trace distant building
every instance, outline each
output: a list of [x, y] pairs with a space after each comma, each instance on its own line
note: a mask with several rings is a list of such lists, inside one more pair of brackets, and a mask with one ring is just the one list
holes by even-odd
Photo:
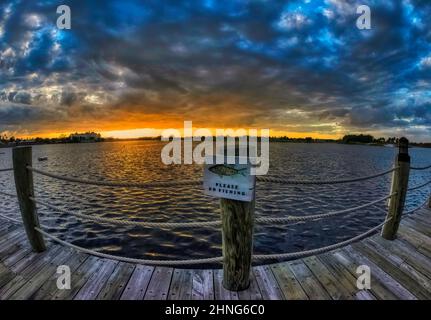
[[100, 142], [102, 139], [100, 134], [93, 132], [89, 132], [85, 133], [75, 133], [70, 135], [69, 137], [70, 141], [75, 142]]

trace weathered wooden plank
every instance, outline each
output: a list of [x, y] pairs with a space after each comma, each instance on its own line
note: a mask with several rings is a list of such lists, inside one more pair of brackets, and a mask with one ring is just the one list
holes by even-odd
[[[357, 269], [359, 264], [350, 257], [347, 252], [341, 250], [337, 250], [330, 253], [331, 257], [336, 261], [346, 268], [351, 274], [353, 278], [353, 282], [356, 289], [355, 294], [356, 298], [367, 294], [369, 290], [359, 290], [356, 283], [358, 278]], [[382, 284], [378, 278], [372, 273], [371, 278], [372, 285], [370, 290], [375, 297], [379, 299], [386, 300], [394, 300], [399, 298]], [[327, 262], [324, 255], [318, 257]]]
[[109, 260], [105, 259], [102, 263], [102, 265], [98, 272], [92, 275], [84, 285], [78, 292], [74, 298], [74, 300], [94, 300], [98, 295], [105, 284], [113, 272], [118, 262], [113, 260]]
[[63, 249], [55, 255], [51, 261], [37, 272], [38, 273], [33, 274], [31, 278], [18, 290], [12, 295], [11, 295], [10, 299], [15, 300], [26, 300], [30, 298], [43, 284], [49, 277], [56, 273], [57, 265], [62, 265], [64, 261], [73, 254], [72, 250], [68, 249]]
[[120, 298], [122, 300], [142, 300], [148, 287], [150, 281], [155, 268], [150, 266], [137, 265], [134, 270]]
[[[31, 297], [31, 299], [36, 300], [49, 300], [53, 299], [60, 290], [57, 286], [58, 273], [53, 273], [43, 284]], [[71, 251], [74, 253], [64, 261], [64, 265], [66, 265], [70, 268], [71, 276], [71, 281], [75, 280], [74, 274], [77, 270], [86, 260], [89, 256], [85, 254], [74, 251]]]
[[290, 300], [306, 300], [309, 298], [305, 292], [289, 267], [287, 263], [279, 263], [271, 265], [271, 270], [273, 273], [274, 277], [279, 285], [281, 290], [283, 293], [285, 299]]
[[419, 232], [428, 237], [431, 237], [431, 229], [427, 226], [423, 225], [420, 221], [412, 219], [413, 218], [406, 218], [403, 222], [403, 224]]
[[402, 259], [398, 261], [394, 255], [382, 256], [383, 252], [378, 249], [365, 241], [351, 246], [371, 260], [389, 275], [399, 283], [416, 297], [420, 299], [429, 299], [431, 296], [427, 290], [422, 286], [418, 284], [417, 280], [413, 278], [411, 274], [402, 267]]
[[[363, 290], [358, 289], [356, 285], [357, 278], [347, 269], [346, 264], [353, 264], [342, 257], [336, 257], [338, 251], [334, 251], [324, 254], [318, 255], [316, 258], [323, 263], [334, 276], [343, 287], [347, 290], [348, 296], [346, 299], [374, 300], [375, 298], [369, 291]], [[339, 259], [344, 259], [344, 264], [339, 261]]]
[[376, 300], [376, 298], [367, 291], [365, 290], [361, 290], [357, 292], [356, 297], [355, 295], [356, 300]]
[[259, 266], [253, 268], [253, 271], [263, 299], [266, 300], [283, 300], [284, 296], [269, 266]]
[[127, 263], [119, 262], [114, 271], [98, 295], [96, 300], [116, 300], [120, 299], [121, 295], [127, 284], [135, 268], [135, 265]]
[[223, 278], [223, 270], [219, 269], [215, 270], [214, 271], [214, 281], [215, 299], [218, 300], [237, 300], [239, 299], [238, 294], [236, 291], [231, 291], [224, 288], [222, 284]]
[[297, 260], [288, 264], [288, 265], [306, 293], [310, 300], [327, 300], [332, 299], [328, 293], [314, 276], [310, 270], [305, 264], [302, 260]]
[[15, 243], [20, 236], [24, 235], [23, 231], [18, 229], [16, 230], [14, 230], [1, 237], [0, 238], [0, 248], [2, 248], [9, 243]]
[[26, 246], [21, 243], [17, 244], [15, 244], [10, 246], [7, 248], [5, 248], [4, 254], [2, 257], [1, 262], [6, 266], [10, 266], [16, 263], [23, 258], [28, 255], [32, 252], [31, 248], [28, 246]]
[[18, 251], [22, 248], [26, 248], [28, 250], [26, 251], [31, 251], [31, 247], [27, 245], [26, 241], [25, 236], [20, 239], [16, 239], [21, 241], [10, 243], [9, 243], [3, 246], [0, 255], [0, 261], [4, 262], [6, 260], [13, 254], [17, 251]]
[[[424, 295], [428, 297], [431, 296], [431, 279], [430, 279], [418, 271], [400, 257], [396, 255], [382, 246], [377, 243], [370, 240], [367, 240], [364, 244], [372, 250], [377, 251], [379, 255], [386, 259], [399, 268], [400, 272], [402, 272], [414, 281], [410, 283], [409, 282], [409, 286], [415, 286], [419, 288], [412, 290], [408, 287], [407, 288], [411, 291], [417, 296], [419, 295], [414, 291], [416, 290], [420, 291]], [[421, 295], [419, 298], [423, 298]]]
[[403, 224], [401, 224], [400, 227], [398, 234], [398, 239], [402, 240], [417, 248], [417, 250], [429, 258], [431, 258], [431, 244], [429, 243], [429, 239], [424, 235], [420, 233], [415, 230], [410, 228]]
[[89, 256], [79, 267], [76, 271], [71, 274], [71, 288], [66, 290], [58, 290], [52, 295], [51, 300], [72, 300], [75, 295], [93, 274], [98, 272], [101, 266], [103, 261], [98, 258], [93, 256]]
[[430, 216], [415, 215], [415, 216], [408, 218], [419, 223], [424, 226], [428, 228], [428, 230], [431, 229], [431, 225]]
[[[367, 257], [355, 250], [350, 246], [349, 246], [341, 250], [347, 253], [357, 264], [358, 266], [362, 265], [366, 265], [372, 270], [371, 277], [378, 278], [383, 286], [384, 286], [400, 299], [407, 300], [416, 300], [417, 298], [403, 286], [399, 283], [392, 277], [386, 272]], [[372, 288], [373, 284], [372, 282], [371, 286]]]
[[168, 296], [168, 292], [173, 274], [173, 268], [161, 267], [156, 267], [151, 278], [150, 282], [148, 286], [147, 292], [145, 293], [144, 300], [166, 300]]
[[214, 300], [215, 295], [214, 290], [214, 279], [213, 270], [193, 270], [193, 274], [192, 299], [195, 300]]
[[250, 275], [250, 285], [247, 289], [240, 291], [238, 291], [238, 296], [239, 300], [262, 300], [263, 298], [258, 285], [256, 279], [255, 275], [252, 272]]
[[398, 256], [403, 259], [403, 261], [415, 269], [419, 272], [431, 279], [431, 260], [419, 252], [418, 252], [416, 248], [405, 242], [399, 240], [391, 241], [386, 241], [380, 238], [374, 238], [369, 240], [379, 245], [387, 250], [392, 252]]
[[28, 260], [31, 262], [21, 266], [18, 273], [17, 271], [17, 276], [15, 278], [0, 289], [0, 299], [4, 300], [9, 298], [19, 289], [23, 286], [36, 274], [42, 269], [61, 251], [61, 247], [55, 247], [50, 250], [45, 251], [36, 255], [34, 259]]
[[14, 273], [8, 268], [2, 264], [0, 264], [0, 288], [2, 287], [12, 280], [16, 275], [15, 273]]
[[180, 269], [175, 269], [173, 272], [173, 276], [169, 290], [169, 294], [168, 299], [171, 300], [187, 300], [191, 299], [192, 292], [193, 280], [192, 270]]
[[335, 277], [327, 267], [315, 256], [309, 256], [311, 257], [304, 258], [303, 261], [315, 276], [329, 294], [333, 300], [343, 300], [352, 299], [351, 293], [343, 286], [341, 281]]

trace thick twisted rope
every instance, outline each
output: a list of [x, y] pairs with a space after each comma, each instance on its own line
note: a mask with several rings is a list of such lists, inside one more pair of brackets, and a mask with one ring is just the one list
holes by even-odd
[[391, 218], [386, 220], [382, 223], [364, 233], [347, 240], [328, 246], [310, 250], [298, 252], [277, 254], [259, 255], [253, 255], [253, 260], [257, 261], [266, 260], [286, 259], [291, 258], [298, 258], [313, 255], [320, 254], [337, 249], [341, 248], [353, 243], [361, 240], [367, 237], [376, 231], [393, 218]]
[[8, 168], [4, 169], [0, 169], [0, 172], [4, 172], [13, 171], [13, 168]]
[[207, 258], [201, 259], [175, 260], [151, 260], [131, 258], [119, 256], [112, 255], [103, 253], [97, 251], [84, 248], [62, 240], [51, 234], [46, 232], [39, 228], [35, 226], [35, 230], [54, 241], [63, 245], [74, 249], [78, 251], [102, 258], [104, 258], [118, 261], [137, 264], [152, 265], [166, 266], [189, 265], [202, 264], [215, 263], [219, 263], [223, 261], [222, 257]]
[[420, 189], [430, 184], [431, 184], [431, 180], [429, 181], [424, 183], [420, 185], [409, 188], [408, 187], [408, 191], [412, 191]]
[[82, 219], [92, 221], [120, 225], [125, 225], [145, 227], [160, 228], [180, 228], [207, 227], [221, 225], [221, 221], [197, 222], [176, 223], [164, 222], [147, 222], [131, 221], [94, 216], [91, 216], [80, 213], [67, 211], [68, 210], [57, 207], [43, 201], [30, 197], [30, 201], [31, 200], [36, 203], [51, 209], [55, 211], [75, 216]]
[[349, 183], [367, 180], [386, 175], [398, 169], [398, 167], [394, 167], [394, 168], [378, 173], [372, 175], [361, 177], [346, 179], [336, 179], [315, 181], [313, 180], [292, 180], [280, 178], [275, 178], [259, 176], [257, 177], [257, 181], [262, 182], [276, 183], [280, 184], [295, 185], [317, 185], [334, 184], [338, 184]]
[[347, 209], [321, 214], [305, 216], [291, 216], [276, 218], [269, 217], [261, 218], [256, 219], [257, 222], [268, 223], [279, 223], [295, 221], [303, 221], [319, 219], [331, 217], [356, 211], [367, 207], [372, 206], [380, 202], [389, 199], [397, 193], [392, 193], [394, 194], [389, 195], [363, 205]]
[[16, 198], [18, 196], [15, 194], [13, 194], [5, 192], [0, 190], [0, 194], [3, 195], [10, 197]]
[[431, 168], [431, 165], [423, 167], [415, 167], [411, 166], [410, 169], [413, 170], [426, 170]]
[[4, 219], [14, 223], [17, 224], [23, 224], [21, 223], [23, 222], [16, 219], [12, 218], [2, 214], [0, 214], [0, 217]]
[[[176, 181], [166, 181], [141, 183], [119, 182], [92, 181], [85, 179], [68, 177], [48, 172], [28, 166], [27, 169], [39, 174], [52, 178], [68, 182], [79, 183], [91, 185], [114, 187], [140, 188], [161, 187], [171, 187], [187, 185], [199, 185], [203, 182], [199, 180], [192, 180], [180, 182]], [[308, 180], [291, 180], [280, 178], [263, 177], [261, 176], [257, 177], [257, 181], [262, 182], [276, 183], [294, 185], [302, 184], [303, 185], [314, 185], [335, 184], [348, 183], [362, 181], [382, 176], [392, 172], [398, 168], [396, 167], [389, 170], [368, 176], [348, 179], [332, 180], [322, 180], [318, 181]]]
[[[177, 223], [163, 222], [146, 222], [132, 221], [102, 217], [95, 216], [91, 216], [77, 212], [73, 212], [50, 204], [44, 201], [30, 197], [30, 199], [37, 204], [44, 206], [53, 210], [59, 212], [74, 216], [85, 220], [120, 225], [127, 225], [144, 227], [163, 228], [184, 228], [207, 227], [220, 226], [222, 221], [194, 222]], [[315, 220], [353, 212], [376, 204], [389, 198], [397, 193], [392, 194], [357, 207], [322, 214], [305, 216], [292, 216], [276, 218], [268, 217], [262, 217], [255, 220], [258, 223], [277, 223], [301, 221]]]
[[51, 178], [74, 183], [79, 183], [88, 185], [103, 186], [111, 187], [130, 188], [141, 188], [164, 187], [172, 187], [188, 185], [200, 185], [202, 182], [199, 180], [191, 180], [179, 182], [177, 181], [168, 181], [150, 182], [142, 183], [120, 182], [94, 181], [85, 179], [69, 177], [63, 176], [56, 174], [51, 173], [38, 169], [28, 166], [27, 169], [31, 171]]

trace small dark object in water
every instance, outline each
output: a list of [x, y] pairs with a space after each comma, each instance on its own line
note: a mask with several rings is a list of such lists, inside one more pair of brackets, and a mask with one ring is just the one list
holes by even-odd
[[39, 156], [38, 161], [44, 161], [48, 160], [48, 157], [40, 157]]

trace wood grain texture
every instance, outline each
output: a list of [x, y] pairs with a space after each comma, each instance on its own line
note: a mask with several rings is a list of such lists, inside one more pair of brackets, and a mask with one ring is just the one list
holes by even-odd
[[[155, 299], [238, 300], [285, 299], [289, 300], [324, 299], [338, 300], [351, 299], [366, 300], [431, 299], [431, 239], [429, 235], [431, 210], [421, 209], [401, 222], [397, 235], [397, 239], [389, 241], [379, 235], [375, 235], [349, 246], [322, 254], [301, 259], [268, 265], [256, 266], [250, 269], [250, 284], [247, 289], [238, 291], [227, 290], [223, 285], [223, 270], [179, 269], [138, 265], [102, 259], [72, 250], [48, 241], [46, 251], [39, 253], [33, 252], [23, 227], [4, 224], [0, 226], [0, 299], [35, 299], [40, 300], [63, 299], [117, 299], [130, 300]], [[371, 290], [361, 290], [357, 288], [357, 267], [364, 264], [371, 268]], [[71, 271], [71, 290], [58, 289], [56, 269], [59, 264], [69, 266]]]
[[389, 210], [386, 219], [389, 220], [382, 228], [382, 237], [388, 240], [395, 240], [404, 208], [408, 188], [410, 168], [410, 157], [408, 153], [408, 147], [409, 141], [405, 138], [400, 138], [399, 143], [399, 152], [396, 156], [395, 161], [395, 166], [399, 168], [393, 172], [392, 178], [391, 193], [397, 193], [392, 196], [389, 202]]
[[248, 288], [250, 284], [251, 262], [253, 246], [254, 213], [255, 201], [249, 202], [239, 201], [227, 199], [220, 199], [222, 222], [223, 262], [224, 277], [223, 280], [223, 285], [226, 289], [234, 291], [244, 290]]
[[41, 228], [40, 226], [35, 203], [28, 198], [30, 197], [34, 197], [34, 193], [33, 176], [32, 172], [27, 169], [27, 166], [32, 166], [32, 151], [31, 147], [15, 147], [12, 152], [13, 160], [15, 184], [22, 218], [28, 239], [32, 247], [35, 252], [41, 252], [46, 250], [45, 242], [43, 236], [35, 230], [35, 227]]

